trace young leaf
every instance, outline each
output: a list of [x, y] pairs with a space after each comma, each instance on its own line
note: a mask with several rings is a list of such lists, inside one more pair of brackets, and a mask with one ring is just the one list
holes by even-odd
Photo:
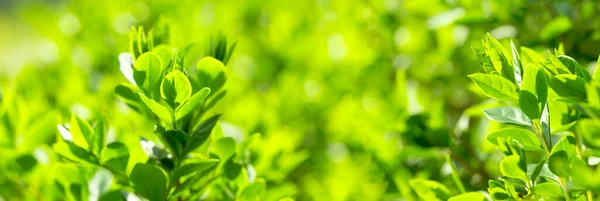
[[564, 151], [556, 151], [558, 152], [553, 152], [550, 156], [548, 160], [548, 166], [550, 171], [560, 177], [567, 177], [568, 175], [569, 169], [568, 171], [569, 165], [569, 158], [568, 154]]
[[541, 195], [545, 197], [553, 197], [551, 196], [559, 197], [563, 196], [562, 192], [563, 192], [559, 185], [552, 181], [548, 181], [540, 184], [537, 184], [535, 187], [535, 193]]
[[518, 108], [509, 106], [507, 107], [500, 107], [494, 108], [484, 109], [484, 113], [489, 119], [500, 122], [501, 123], [508, 124], [512, 124], [524, 126], [528, 126], [529, 127], [533, 125], [531, 119], [530, 119]]
[[225, 137], [220, 139], [211, 145], [210, 150], [211, 155], [215, 155], [221, 162], [225, 162], [232, 157], [235, 154], [236, 140], [230, 137]]
[[540, 140], [538, 138], [534, 133], [528, 130], [520, 128], [505, 128], [493, 132], [488, 134], [486, 138], [489, 142], [497, 146], [499, 145], [499, 139], [503, 139], [503, 141], [507, 141], [510, 139], [517, 140], [524, 148], [535, 149], [539, 149], [541, 146]]
[[564, 55], [560, 55], [556, 58], [562, 63], [574, 74], [588, 82], [591, 80], [591, 76], [589, 72], [586, 68], [582, 66], [576, 61], [572, 58], [568, 56]]
[[505, 78], [501, 76], [493, 74], [473, 74], [469, 76], [482, 91], [488, 96], [495, 99], [511, 102], [517, 102], [519, 97], [519, 91], [517, 85], [513, 83]]
[[184, 117], [191, 112], [196, 109], [201, 105], [210, 92], [210, 88], [205, 87], [201, 90], [197, 92], [193, 95], [182, 105], [177, 109], [176, 114], [176, 119], [178, 120]]
[[216, 59], [212, 57], [204, 57], [197, 63], [196, 67], [197, 73], [198, 83], [200, 87], [209, 87], [212, 92], [217, 92], [225, 83], [227, 79], [227, 71], [223, 63]]
[[520, 47], [521, 53], [520, 55], [521, 57], [522, 66], [528, 66], [531, 64], [536, 64], [540, 61], [544, 60], [544, 57], [537, 52], [537, 51], [527, 47], [523, 46]]
[[478, 62], [484, 71], [488, 74], [499, 74], [495, 69], [490, 58], [485, 51], [485, 50], [486, 49], [473, 47], [472, 49], [475, 55]]
[[142, 93], [138, 93], [138, 95], [143, 103], [157, 116], [161, 119], [169, 123], [169, 125], [172, 121], [171, 115], [169, 111], [166, 107], [155, 101], [151, 99], [150, 99], [143, 94]]
[[53, 145], [53, 149], [56, 153], [61, 155], [69, 159], [70, 160], [78, 162], [85, 162], [93, 164], [97, 164], [98, 162], [97, 158], [94, 155], [83, 148], [76, 145], [70, 142], [63, 141], [65, 142], [58, 142]]
[[173, 49], [166, 45], [160, 45], [155, 47], [152, 50], [152, 52], [159, 56], [164, 66], [167, 66], [171, 61], [174, 55]]
[[244, 188], [239, 196], [240, 197], [240, 201], [259, 201], [264, 200], [264, 198], [266, 191], [266, 183], [264, 179], [260, 178], [255, 181], [249, 185]]
[[500, 163], [500, 171], [503, 175], [508, 177], [511, 178], [519, 179], [523, 181], [527, 181], [528, 179], [526, 173], [526, 169], [519, 164], [522, 164], [521, 159], [519, 155], [512, 155], [504, 158]]
[[467, 192], [469, 193], [465, 193], [458, 195], [454, 196], [448, 199], [448, 201], [488, 201], [487, 197], [483, 194], [479, 192]]
[[142, 196], [150, 201], [162, 201], [166, 200], [167, 192], [166, 190], [167, 182], [166, 176], [164, 174], [160, 169], [154, 166], [149, 164], [137, 163], [132, 170], [129, 178], [133, 184], [133, 187], [136, 193], [137, 194]]
[[158, 94], [156, 94], [158, 88], [158, 84], [160, 81], [164, 67], [162, 62], [158, 55], [152, 52], [148, 52], [143, 54], [135, 61], [134, 68], [134, 79], [137, 85], [153, 98], [157, 97]]
[[188, 79], [182, 72], [178, 70], [174, 70], [166, 75], [162, 81], [160, 89], [161, 97], [167, 101], [171, 105], [175, 108], [183, 103], [190, 98], [192, 91], [191, 85]]
[[518, 86], [521, 86], [522, 81], [523, 77], [523, 69], [520, 57], [518, 52], [512, 40], [511, 40], [510, 44], [512, 52], [512, 60], [513, 64], [514, 72], [515, 79]]
[[510, 66], [509, 61], [509, 52], [505, 49], [501, 43], [494, 38], [488, 33], [486, 36], [486, 52], [490, 59], [494, 67], [499, 73], [503, 77], [504, 77], [513, 83], [516, 83], [513, 67]]
[[127, 168], [129, 157], [129, 151], [125, 144], [118, 142], [112, 142], [106, 146], [103, 150], [100, 157], [101, 163], [113, 171], [119, 171], [124, 173]]
[[440, 201], [446, 200], [450, 198], [450, 193], [447, 187], [435, 181], [420, 179], [413, 179], [409, 181], [409, 184], [421, 199], [421, 200]]
[[556, 143], [552, 149], [551, 154], [561, 151], [564, 151], [567, 155], [567, 159], [569, 159], [575, 154], [576, 148], [576, 140], [574, 136], [572, 135], [564, 135], [559, 142]]
[[539, 119], [547, 100], [548, 88], [548, 82], [546, 76], [542, 70], [536, 65], [529, 65], [525, 70], [519, 100], [519, 106], [528, 117], [532, 119]]
[[94, 129], [94, 134], [92, 139], [91, 148], [93, 154], [99, 156], [105, 145], [105, 138], [108, 127], [105, 119], [101, 118], [96, 124], [95, 128]]
[[564, 65], [557, 57], [555, 54], [550, 51], [547, 51], [548, 57], [555, 73], [556, 74], [571, 74], [571, 70]]
[[586, 98], [585, 84], [585, 80], [575, 75], [567, 74], [557, 75], [550, 79], [550, 86], [559, 96], [575, 100], [585, 100]]
[[82, 119], [81, 119], [75, 115], [72, 115], [70, 123], [70, 130], [69, 130], [72, 136], [73, 142], [76, 145], [85, 149], [89, 149], [90, 148], [89, 144], [91, 141], [93, 137], [93, 130], [90, 124], [86, 121]]
[[136, 104], [141, 103], [139, 96], [136, 94], [142, 92], [135, 86], [127, 83], [123, 83], [118, 85], [115, 88], [115, 94], [125, 102], [125, 103], [130, 104]]

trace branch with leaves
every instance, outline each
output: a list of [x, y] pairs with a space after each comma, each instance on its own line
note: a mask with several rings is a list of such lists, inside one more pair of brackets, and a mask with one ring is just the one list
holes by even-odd
[[[213, 107], [226, 95], [225, 85], [227, 78], [227, 71], [225, 66], [236, 45], [228, 46], [226, 36], [221, 34], [211, 44], [205, 56], [196, 63], [195, 68], [190, 70], [184, 68], [186, 48], [178, 52], [173, 48], [163, 44], [154, 44], [152, 30], [147, 33], [141, 28], [132, 30], [130, 51], [119, 56], [120, 70], [129, 82], [118, 85], [115, 89], [116, 95], [132, 109], [148, 117], [155, 124], [154, 131], [156, 137], [152, 139], [140, 138], [140, 145], [149, 158], [145, 163], [129, 164], [130, 151], [127, 145], [121, 142], [106, 143], [107, 121], [101, 120], [94, 126], [74, 115], [68, 125], [59, 125], [61, 140], [54, 145], [55, 151], [73, 163], [80, 165], [86, 165], [98, 168], [98, 179], [89, 182], [101, 183], [100, 190], [94, 192], [93, 200], [122, 200], [131, 196], [146, 199], [150, 201], [177, 200], [197, 200], [201, 197], [220, 200], [261, 200], [266, 190], [265, 179], [257, 178], [246, 150], [252, 139], [240, 142], [233, 138], [224, 136], [219, 125], [219, 113], [208, 117]], [[116, 180], [117, 187], [111, 189], [112, 175]], [[80, 196], [72, 196], [72, 200], [79, 200]]]

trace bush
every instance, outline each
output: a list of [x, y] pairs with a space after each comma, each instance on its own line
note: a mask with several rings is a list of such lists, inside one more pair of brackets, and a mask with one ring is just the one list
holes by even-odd
[[596, 125], [594, 68], [597, 64], [599, 34], [598, 3], [591, 1], [506, 1], [484, 0], [436, 1], [180, 1], [43, 1], [1, 1], [0, 11], [0, 95], [0, 200], [111, 200], [143, 198], [153, 200], [465, 200], [489, 199], [524, 200], [547, 199], [593, 200], [598, 197], [593, 179], [597, 166], [594, 131]]

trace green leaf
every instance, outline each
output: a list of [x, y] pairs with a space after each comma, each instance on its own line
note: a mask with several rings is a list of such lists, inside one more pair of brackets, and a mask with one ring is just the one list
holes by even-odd
[[244, 188], [241, 192], [240, 196], [239, 196], [241, 201], [259, 201], [264, 200], [264, 197], [266, 193], [266, 183], [264, 179], [260, 178], [255, 181]]
[[500, 43], [488, 34], [488, 47], [486, 52], [489, 56], [495, 69], [499, 72], [501, 76], [507, 79], [512, 83], [516, 83], [514, 72], [513, 68], [510, 65], [508, 61], [509, 55], [508, 53]]
[[493, 188], [489, 190], [490, 195], [493, 199], [494, 200], [509, 200], [509, 198], [511, 198], [507, 191], [501, 188]]
[[511, 40], [510, 44], [512, 53], [512, 61], [514, 70], [514, 74], [516, 82], [518, 86], [521, 86], [522, 81], [523, 77], [523, 69], [520, 57], [516, 47], [515, 46], [512, 40]]
[[154, 53], [160, 58], [164, 66], [167, 66], [170, 62], [174, 55], [173, 49], [170, 47], [166, 45], [160, 45], [153, 48], [152, 51]]
[[24, 154], [17, 157], [14, 160], [20, 171], [25, 172], [25, 173], [31, 171], [38, 163], [37, 159], [31, 155], [29, 154]]
[[101, 163], [102, 164], [107, 167], [114, 171], [126, 172], [128, 161], [130, 156], [129, 151], [126, 145], [120, 142], [112, 142], [106, 146], [103, 150], [100, 157]]
[[499, 74], [494, 67], [490, 58], [485, 51], [485, 50], [486, 49], [473, 47], [472, 49], [475, 55], [478, 62], [484, 71], [488, 74]]
[[119, 190], [112, 190], [107, 192], [102, 195], [101, 196], [98, 200], [99, 201], [125, 201], [123, 196]]
[[488, 200], [486, 196], [483, 194], [479, 192], [467, 192], [469, 193], [465, 193], [458, 195], [454, 196], [448, 199], [448, 201], [486, 201]]
[[488, 134], [486, 138], [489, 142], [497, 146], [499, 145], [499, 138], [502, 141], [509, 141], [509, 139], [516, 140], [525, 148], [534, 149], [538, 149], [542, 146], [537, 136], [532, 132], [528, 130], [519, 128], [505, 128], [493, 132]]
[[526, 173], [526, 169], [520, 164], [522, 164], [521, 159], [519, 155], [512, 155], [504, 158], [500, 163], [500, 171], [503, 175], [508, 177], [511, 178], [519, 179], [523, 181], [527, 181], [528, 179]]
[[53, 150], [57, 153], [70, 160], [78, 162], [85, 162], [95, 164], [99, 163], [97, 159], [94, 155], [83, 148], [76, 145], [70, 142], [64, 141], [62, 142], [58, 142], [53, 145]]
[[548, 166], [550, 171], [560, 177], [567, 177], [569, 172], [569, 158], [568, 154], [564, 151], [556, 151], [558, 152], [553, 152], [550, 156], [548, 160]]
[[74, 144], [84, 149], [88, 149], [90, 148], [89, 144], [91, 141], [93, 137], [93, 130], [91, 126], [87, 121], [83, 120], [78, 117], [74, 115], [72, 115], [70, 123], [70, 130], [69, 130], [72, 136], [72, 140]]
[[450, 192], [446, 186], [435, 181], [420, 179], [410, 179], [409, 184], [417, 194], [422, 200], [435, 201], [441, 201], [446, 200], [450, 198]]
[[582, 66], [576, 61], [572, 58], [568, 56], [564, 55], [560, 55], [556, 57], [558, 58], [557, 59], [565, 65], [572, 73], [585, 80], [585, 81], [589, 81], [591, 80], [591, 76], [589, 72], [586, 68]]
[[158, 55], [154, 53], [150, 52], [146, 52], [136, 59], [134, 66], [134, 79], [137, 85], [153, 98], [158, 97], [157, 93], [159, 88], [158, 84], [161, 80], [162, 74], [164, 68], [163, 63]]
[[560, 74], [562, 75], [557, 75], [550, 79], [550, 86], [559, 96], [575, 100], [586, 100], [585, 80], [575, 75], [567, 74]]
[[203, 108], [204, 110], [208, 110], [210, 109], [223, 98], [224, 98], [227, 92], [227, 90], [221, 90], [215, 95], [210, 95], [213, 97], [209, 99], [207, 99], [206, 103]]
[[552, 68], [553, 75], [554, 74], [570, 74], [572, 73], [570, 69], [565, 66], [558, 58], [555, 54], [548, 50], [547, 52], [548, 56], [548, 58], [551, 64], [547, 64], [546, 62], [545, 66], [548, 68]]
[[209, 87], [212, 92], [217, 92], [225, 83], [227, 79], [227, 71], [223, 63], [216, 59], [212, 57], [204, 57], [197, 63], [196, 67], [197, 73], [198, 83], [200, 87]]
[[523, 79], [521, 89], [519, 100], [519, 106], [528, 117], [532, 119], [539, 119], [547, 100], [548, 90], [548, 82], [545, 73], [536, 65], [529, 65], [525, 70]]
[[108, 128], [108, 126], [105, 119], [101, 118], [96, 124], [95, 128], [94, 129], [94, 134], [92, 140], [91, 149], [93, 154], [99, 156], [105, 145], [105, 138]]
[[592, 77], [592, 79], [598, 83], [600, 83], [600, 57], [599, 55], [597, 62], [596, 68], [594, 70]]
[[188, 79], [182, 72], [178, 70], [174, 70], [166, 75], [162, 81], [161, 88], [160, 86], [161, 97], [167, 101], [171, 105], [175, 108], [183, 103], [190, 98], [192, 92], [192, 88], [190, 83]]
[[564, 16], [560, 16], [555, 18], [549, 22], [544, 26], [540, 32], [540, 37], [542, 40], [547, 41], [557, 37], [571, 30], [572, 26], [573, 26], [571, 21], [568, 17]]
[[222, 167], [226, 177], [232, 180], [234, 180], [240, 173], [242, 169], [242, 165], [239, 164], [232, 159], [233, 160], [227, 160], [223, 166]]
[[209, 94], [211, 89], [206, 87], [201, 90], [197, 92], [193, 95], [182, 105], [177, 109], [176, 114], [176, 119], [178, 120], [184, 117], [188, 114], [198, 108], [204, 101]]
[[489, 119], [500, 122], [501, 123], [508, 124], [512, 124], [531, 127], [533, 125], [531, 119], [528, 118], [519, 108], [515, 107], [507, 106], [509, 107], [501, 107], [484, 109], [484, 113]]
[[535, 187], [535, 193], [544, 196], [555, 196], [559, 197], [563, 195], [562, 190], [559, 185], [554, 182], [550, 181], [549, 182], [545, 182], [540, 184], [537, 184]]
[[188, 140], [187, 144], [183, 153], [184, 155], [190, 152], [195, 150], [199, 147], [207, 140], [216, 124], [217, 123], [220, 116], [221, 115], [216, 115], [206, 120], [195, 129], [191, 134], [190, 140]]
[[543, 61], [545, 58], [537, 52], [537, 51], [527, 47], [523, 46], [520, 47], [521, 52], [520, 57], [521, 55], [522, 66], [526, 66], [525, 67], [531, 64], [536, 64], [540, 61]]
[[165, 144], [171, 151], [175, 156], [180, 157], [182, 156], [183, 150], [184, 145], [186, 144], [190, 137], [188, 134], [178, 130], [169, 130], [160, 134], [161, 140], [162, 138], [165, 143]]
[[177, 179], [190, 174], [193, 173], [201, 173], [212, 169], [215, 168], [219, 161], [218, 159], [209, 159], [202, 161], [198, 162], [194, 162], [185, 164], [177, 168], [173, 171], [172, 179]]
[[564, 135], [561, 139], [552, 149], [551, 154], [548, 160], [548, 166], [551, 172], [561, 177], [565, 177], [568, 176], [570, 159], [574, 156], [576, 149], [576, 138], [572, 135]]
[[[536, 181], [537, 177], [540, 176], [541, 173], [546, 163], [546, 159], [545, 158], [542, 160], [540, 160], [540, 162], [534, 166], [532, 168], [531, 165], [528, 165], [528, 171], [528, 175], [530, 175], [530, 179], [533, 181]], [[531, 172], [529, 172], [530, 171], [531, 169]]]
[[501, 76], [493, 74], [473, 74], [469, 76], [480, 89], [488, 96], [495, 99], [511, 102], [517, 102], [519, 97], [519, 91], [517, 85], [513, 83], [505, 78]]
[[582, 138], [584, 143], [591, 148], [596, 148], [596, 149], [600, 148], [600, 121], [596, 120], [588, 119], [582, 119], [584, 120], [579, 120], [577, 124], [577, 133], [580, 134], [581, 138]]
[[573, 155], [574, 156], [576, 149], [576, 140], [574, 136], [570, 134], [566, 135], [564, 135], [559, 142], [556, 143], [552, 149], [551, 154], [561, 151], [564, 151], [567, 155], [568, 158], [566, 159], [570, 159]]
[[167, 184], [167, 179], [163, 172], [158, 168], [154, 166], [149, 164], [137, 163], [132, 170], [129, 178], [133, 184], [133, 187], [136, 193], [137, 194], [151, 201], [162, 201], [166, 200], [167, 194], [166, 188]]
[[223, 137], [218, 140], [211, 145], [210, 149], [210, 153], [213, 154], [218, 157], [218, 159], [222, 161], [222, 162], [226, 162], [228, 160], [235, 154], [236, 150], [236, 140], [230, 137]]
[[122, 100], [126, 103], [131, 104], [135, 104], [140, 102], [139, 95], [138, 97], [137, 93], [141, 92], [137, 87], [132, 85], [133, 84], [126, 83], [122, 83], [116, 86], [115, 89], [115, 94]]
[[139, 96], [142, 101], [146, 106], [148, 108], [157, 116], [168, 123], [171, 124], [172, 121], [171, 114], [167, 108], [159, 103], [151, 99], [150, 99], [143, 94], [142, 93], [138, 93]]

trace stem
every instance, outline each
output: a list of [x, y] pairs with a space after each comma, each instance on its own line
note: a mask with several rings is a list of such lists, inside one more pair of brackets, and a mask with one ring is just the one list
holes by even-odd
[[534, 126], [532, 126], [533, 129], [538, 137], [539, 138], [542, 140], [542, 144], [547, 152], [548, 153], [552, 152], [551, 151], [550, 145], [546, 139], [543, 134], [542, 128], [538, 120], [534, 120], [533, 122]]
[[465, 187], [464, 186], [461, 180], [460, 181], [460, 176], [456, 170], [452, 161], [450, 157], [450, 155], [446, 155], [446, 160], [449, 165], [450, 165], [452, 172], [452, 176], [454, 181], [459, 189], [461, 193], [466, 193]]
[[[577, 136], [577, 132], [573, 132], [575, 138], [576, 146], [576, 151], [577, 155], [583, 160], [586, 161], [589, 159], [583, 155], [583, 150], [579, 136], [578, 134]], [[593, 197], [592, 193], [590, 190], [586, 190], [586, 197], [588, 201], [592, 201]]]
[[567, 200], [571, 200], [571, 196], [570, 195], [567, 187], [565, 182], [562, 177], [561, 179], [560, 176], [558, 180], [559, 184], [560, 185], [564, 195]]

